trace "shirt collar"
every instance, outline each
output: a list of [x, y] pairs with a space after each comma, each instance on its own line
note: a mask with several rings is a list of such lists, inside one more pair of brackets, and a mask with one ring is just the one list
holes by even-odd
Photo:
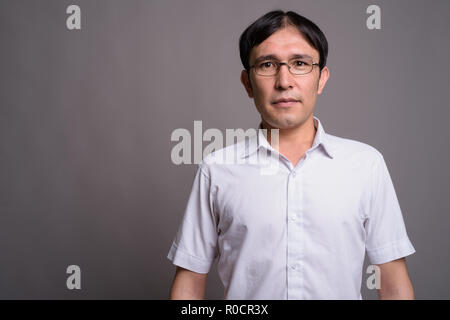
[[[244, 148], [244, 151], [241, 157], [244, 158], [256, 152], [260, 147], [264, 148], [273, 152], [278, 152], [269, 144], [262, 128], [262, 122], [260, 122], [257, 130], [257, 134], [250, 137], [249, 141], [248, 148]], [[320, 146], [323, 148], [330, 158], [334, 158], [334, 152], [327, 134], [324, 129], [319, 119], [315, 116], [313, 116], [314, 121], [314, 125], [317, 130], [315, 136], [312, 146], [310, 150], [312, 150]]]

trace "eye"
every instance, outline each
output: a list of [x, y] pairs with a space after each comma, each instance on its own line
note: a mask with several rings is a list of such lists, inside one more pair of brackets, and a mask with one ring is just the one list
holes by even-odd
[[260, 68], [272, 68], [273, 66], [273, 62], [271, 61], [268, 61], [264, 62], [260, 64]]
[[306, 62], [300, 60], [296, 60], [295, 62], [295, 66], [298, 66], [299, 67], [307, 65], [307, 63], [304, 63]]

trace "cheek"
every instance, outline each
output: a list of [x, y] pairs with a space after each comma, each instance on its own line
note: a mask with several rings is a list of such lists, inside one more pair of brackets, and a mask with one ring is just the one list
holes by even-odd
[[303, 91], [304, 95], [310, 98], [312, 98], [316, 96], [318, 91], [319, 82], [317, 79], [313, 79], [313, 80], [307, 82], [303, 87]]
[[266, 83], [258, 83], [254, 85], [254, 94], [255, 100], [262, 102], [265, 102], [270, 96], [270, 85]]

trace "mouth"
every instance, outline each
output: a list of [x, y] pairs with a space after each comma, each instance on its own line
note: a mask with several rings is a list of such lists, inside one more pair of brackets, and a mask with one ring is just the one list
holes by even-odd
[[289, 98], [287, 99], [280, 99], [273, 102], [272, 103], [274, 106], [282, 108], [291, 107], [298, 103], [299, 101], [295, 99]]

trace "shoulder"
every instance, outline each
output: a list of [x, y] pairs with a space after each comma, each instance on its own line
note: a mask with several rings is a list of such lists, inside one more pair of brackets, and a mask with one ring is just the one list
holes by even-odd
[[215, 150], [204, 156], [202, 160], [199, 164], [199, 168], [207, 175], [209, 176], [212, 170], [228, 168], [228, 171], [231, 167], [229, 165], [240, 163], [239, 160], [244, 155], [246, 144], [245, 140], [242, 140], [228, 146]]
[[201, 165], [210, 166], [216, 164], [232, 164], [236, 163], [237, 159], [243, 156], [245, 151], [245, 140], [242, 140], [235, 143], [220, 149], [212, 151], [212, 152], [205, 156], [201, 162]]
[[366, 162], [372, 164], [376, 163], [383, 160], [383, 155], [378, 149], [373, 146], [363, 142], [357, 140], [335, 136], [336, 135], [327, 134], [327, 141], [331, 146], [336, 157], [340, 159], [347, 160], [352, 159]]

